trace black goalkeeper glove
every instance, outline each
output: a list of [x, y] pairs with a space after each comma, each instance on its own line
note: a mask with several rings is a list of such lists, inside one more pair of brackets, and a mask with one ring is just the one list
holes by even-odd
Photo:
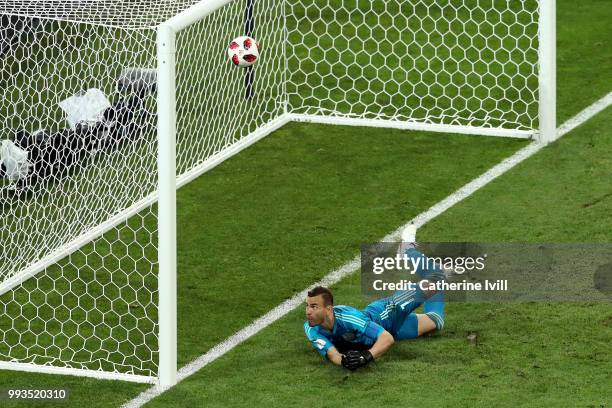
[[352, 350], [345, 353], [342, 357], [342, 366], [352, 371], [365, 366], [369, 364], [374, 359], [372, 355], [369, 350], [360, 351]]

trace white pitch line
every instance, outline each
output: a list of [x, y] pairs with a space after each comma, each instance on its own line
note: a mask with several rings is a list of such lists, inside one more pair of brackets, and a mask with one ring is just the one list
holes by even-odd
[[557, 135], [555, 140], [561, 137], [567, 133], [574, 129], [589, 119], [605, 109], [612, 104], [612, 91], [591, 105], [586, 108], [564, 123], [557, 129]]
[[[241, 343], [283, 317], [303, 303], [308, 291], [316, 286], [331, 286], [356, 270], [360, 268], [360, 256], [357, 256], [309, 287], [285, 301], [234, 334], [212, 348], [206, 353], [179, 369], [177, 377], [177, 383], [185, 379], [228, 352]], [[537, 152], [545, 146], [537, 142], [533, 142], [456, 191], [424, 212], [380, 240], [382, 242], [390, 242], [398, 240], [404, 228], [412, 222], [418, 227], [425, 224], [487, 184]], [[556, 140], [583, 123], [612, 104], [612, 91], [605, 96], [576, 115], [560, 126], [557, 130]], [[167, 390], [157, 386], [153, 386], [122, 406], [122, 408], [138, 408]]]
[[[444, 199], [436, 204], [426, 211], [418, 215], [413, 221], [418, 228], [450, 208], [490, 182], [540, 150], [546, 146], [537, 142], [534, 142], [504, 160]], [[612, 104], [612, 91], [564, 123], [557, 129], [556, 140], [583, 123]]]

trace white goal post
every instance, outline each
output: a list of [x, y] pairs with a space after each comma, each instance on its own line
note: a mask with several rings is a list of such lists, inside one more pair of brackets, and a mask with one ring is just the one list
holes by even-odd
[[[170, 0], [45, 0], [5, 0], [0, 7], [0, 267], [0, 369], [65, 374], [151, 383], [167, 388], [177, 382], [177, 189], [291, 121], [535, 139], [544, 144], [556, 139], [556, 55], [555, 0]], [[224, 51], [231, 38], [250, 34], [262, 43], [261, 61], [244, 71], [232, 66]]]

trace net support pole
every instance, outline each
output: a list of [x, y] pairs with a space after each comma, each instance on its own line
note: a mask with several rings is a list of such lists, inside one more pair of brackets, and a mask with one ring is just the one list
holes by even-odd
[[539, 89], [539, 141], [546, 144], [552, 142], [556, 137], [556, 0], [540, 0], [539, 21]]
[[[245, 27], [244, 28], [246, 36], [253, 37], [254, 25], [254, 17], [253, 13], [254, 5], [254, 0], [246, 0], [246, 4], [244, 16]], [[253, 84], [255, 72], [252, 66], [245, 68], [245, 99], [250, 100], [253, 96]]]
[[177, 383], [177, 315], [176, 208], [176, 85], [175, 74], [176, 34], [170, 26], [162, 24], [157, 29], [158, 85], [157, 105], [158, 119], [158, 233], [159, 237], [158, 250], [159, 274], [158, 283], [159, 305], [158, 315], [159, 321], [159, 386], [165, 389]]
[[227, 4], [236, 0], [202, 0], [167, 20], [164, 24], [170, 26], [176, 34], [189, 26], [201, 20], [208, 15]]

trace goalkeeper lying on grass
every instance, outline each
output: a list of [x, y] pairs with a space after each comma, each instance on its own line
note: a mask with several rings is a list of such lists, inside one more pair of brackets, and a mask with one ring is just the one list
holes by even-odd
[[[441, 330], [444, 322], [444, 298], [442, 292], [424, 291], [417, 284], [417, 289], [398, 292], [391, 296], [375, 301], [362, 310], [342, 305], [334, 306], [332, 293], [329, 289], [319, 286], [309, 291], [306, 303], [306, 314], [307, 320], [304, 324], [305, 333], [312, 345], [321, 355], [337, 365], [353, 370], [365, 366], [388, 351], [395, 341], [415, 338], [433, 330]], [[423, 255], [414, 246], [416, 228], [409, 226], [402, 235], [401, 251], [411, 257]], [[445, 279], [442, 271], [419, 268], [416, 272], [423, 280], [434, 281]], [[423, 303], [424, 313], [419, 315], [414, 312]]]

